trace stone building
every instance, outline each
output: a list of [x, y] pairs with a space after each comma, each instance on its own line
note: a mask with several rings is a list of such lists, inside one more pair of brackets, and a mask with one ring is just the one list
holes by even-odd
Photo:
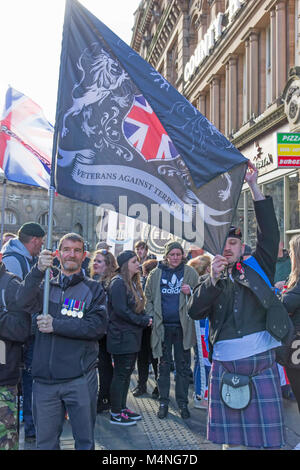
[[[37, 187], [15, 183], [7, 180], [6, 187], [6, 196], [4, 193], [3, 172], [0, 176], [0, 221], [2, 217], [2, 208], [3, 196], [5, 196], [4, 202], [5, 207], [4, 218], [4, 232], [11, 232], [16, 233], [22, 224], [29, 221], [34, 221], [40, 223], [47, 233], [48, 227], [48, 207], [49, 205], [48, 192], [44, 189]], [[95, 229], [96, 223], [95, 207], [88, 204], [69, 199], [60, 195], [55, 196], [54, 209], [53, 242], [53, 248], [56, 244], [60, 237], [69, 232], [76, 232], [83, 236], [91, 250], [97, 242], [97, 237]]]
[[[245, 156], [253, 161], [259, 169], [259, 181], [265, 194], [272, 194], [275, 204], [282, 239], [286, 246], [292, 234], [300, 232], [299, 194], [300, 190], [300, 172], [294, 159], [289, 167], [281, 168], [277, 167], [278, 133], [300, 133], [300, 0], [142, 0], [136, 12], [131, 46], [147, 60], [222, 132]], [[243, 228], [246, 243], [253, 244], [255, 237], [255, 223], [251, 198], [247, 189], [243, 188], [235, 220]], [[294, 155], [300, 156], [299, 150], [294, 148]]]

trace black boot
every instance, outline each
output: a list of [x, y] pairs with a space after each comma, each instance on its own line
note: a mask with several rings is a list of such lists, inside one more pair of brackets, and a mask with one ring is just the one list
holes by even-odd
[[132, 391], [134, 397], [138, 397], [143, 395], [147, 393], [147, 391], [146, 386], [137, 386], [133, 391], [133, 393]]
[[168, 405], [162, 404], [161, 402], [157, 415], [159, 419], [163, 419], [166, 418], [166, 417], [168, 413]]
[[110, 400], [108, 398], [104, 398], [100, 399], [98, 397], [97, 406], [97, 413], [99, 414], [110, 409], [111, 407]]

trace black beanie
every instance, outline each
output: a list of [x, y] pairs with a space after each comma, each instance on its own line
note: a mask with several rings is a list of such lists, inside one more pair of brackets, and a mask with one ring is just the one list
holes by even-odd
[[43, 228], [42, 228], [40, 224], [33, 222], [26, 222], [28, 223], [24, 223], [20, 228], [18, 232], [18, 234], [22, 234], [30, 236], [35, 237], [41, 238], [45, 236], [45, 232]]
[[228, 234], [227, 238], [237, 238], [241, 240], [242, 238], [242, 233], [240, 229], [241, 228], [234, 227], [236, 226], [231, 226]]
[[135, 252], [131, 250], [126, 250], [122, 252], [117, 256], [117, 261], [119, 268], [120, 269], [124, 263], [126, 263], [130, 259], [137, 256]]

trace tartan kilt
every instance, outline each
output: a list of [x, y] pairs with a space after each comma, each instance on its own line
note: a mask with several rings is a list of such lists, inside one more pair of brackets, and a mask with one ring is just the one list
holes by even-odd
[[241, 445], [251, 447], [279, 448], [285, 445], [284, 425], [280, 381], [275, 356], [275, 350], [273, 349], [247, 358], [234, 361], [222, 361], [228, 371], [246, 375], [257, 375], [252, 380], [252, 400], [245, 410], [233, 410], [227, 407], [222, 401], [220, 395], [221, 377], [225, 370], [221, 362], [213, 360], [212, 364], [209, 387], [209, 403], [207, 433], [208, 440], [220, 444]]

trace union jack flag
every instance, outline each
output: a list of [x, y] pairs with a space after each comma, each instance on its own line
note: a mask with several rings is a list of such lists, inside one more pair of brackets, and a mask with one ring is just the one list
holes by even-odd
[[11, 87], [9, 87], [6, 96], [6, 102], [2, 120], [0, 122], [0, 166], [3, 170], [7, 179], [13, 181], [25, 184], [47, 188], [49, 188], [51, 166], [51, 160], [53, 137], [54, 129], [46, 119], [40, 107], [29, 98]]
[[123, 128], [124, 134], [129, 143], [136, 148], [146, 161], [153, 160], [170, 160], [179, 157], [179, 153], [156, 115], [150, 105], [142, 95], [137, 95], [134, 99], [132, 107], [123, 122]]

